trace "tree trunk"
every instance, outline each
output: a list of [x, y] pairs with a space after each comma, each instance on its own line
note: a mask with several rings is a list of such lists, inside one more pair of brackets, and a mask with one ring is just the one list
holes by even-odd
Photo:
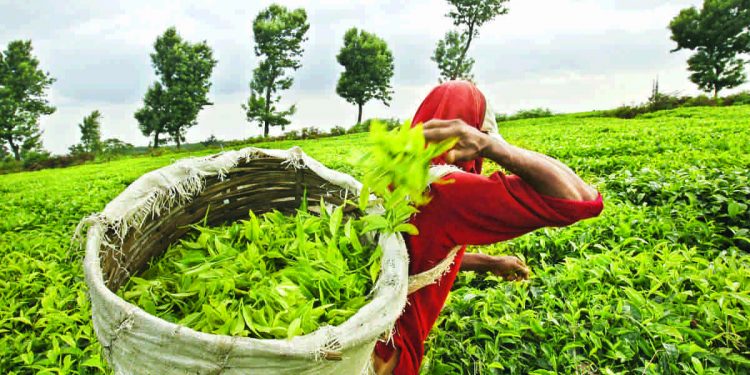
[[21, 159], [20, 151], [20, 147], [15, 144], [12, 139], [13, 138], [9, 138], [7, 141], [8, 141], [10, 148], [11, 146], [11, 151], [13, 152], [15, 160], [18, 161], [22, 160]]
[[469, 32], [468, 30], [469, 36], [466, 45], [462, 51], [462, 52], [457, 63], [454, 71], [451, 75], [451, 80], [455, 80], [461, 68], [463, 61], [470, 46], [473, 37], [473, 33], [474, 23], [472, 22], [469, 26]]
[[154, 137], [153, 148], [155, 149], [159, 147], [159, 133], [155, 131], [154, 133]]
[[[722, 67], [717, 63], [714, 67], [715, 71], [714, 71], [716, 79], [714, 83], [714, 102], [716, 102], [718, 98], [718, 93], [720, 89], [719, 85], [719, 81], [723, 71]], [[711, 54], [711, 58], [714, 59], [714, 54]]]
[[270, 125], [268, 121], [268, 117], [270, 117], [270, 110], [271, 102], [270, 104], [271, 94], [271, 89], [274, 80], [272, 80], [270, 84], [266, 89], [265, 111], [264, 116], [265, 114], [264, 125], [264, 138], [267, 138], [269, 133], [270, 127]]
[[362, 120], [362, 116], [363, 106], [361, 103], [358, 103], [358, 112], [357, 125], [359, 125], [360, 124]]
[[180, 150], [181, 146], [181, 142], [179, 134], [175, 137], [176, 141], [177, 149]]

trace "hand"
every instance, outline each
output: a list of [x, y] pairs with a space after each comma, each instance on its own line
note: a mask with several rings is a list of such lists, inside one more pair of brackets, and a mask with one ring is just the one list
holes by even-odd
[[445, 154], [445, 162], [450, 163], [459, 162], [472, 160], [481, 157], [484, 151], [489, 145], [491, 141], [490, 137], [459, 119], [452, 120], [431, 120], [423, 124], [423, 130], [425, 138], [428, 143], [437, 143], [450, 138], [457, 138], [458, 140], [455, 146]]
[[499, 256], [494, 258], [492, 263], [490, 266], [490, 272], [497, 276], [503, 277], [507, 281], [516, 281], [527, 280], [529, 276], [529, 270], [525, 263], [515, 256]]

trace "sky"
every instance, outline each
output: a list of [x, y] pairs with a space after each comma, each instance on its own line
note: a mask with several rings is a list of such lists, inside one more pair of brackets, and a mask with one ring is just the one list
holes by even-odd
[[[156, 37], [173, 25], [190, 42], [207, 41], [219, 62], [213, 72], [210, 99], [214, 104], [201, 111], [197, 125], [187, 131], [187, 142], [199, 142], [213, 135], [220, 139], [241, 139], [262, 134], [262, 129], [246, 120], [241, 105], [249, 95], [248, 84], [258, 60], [253, 54], [252, 19], [272, 1], [95, 1], [0, 0], [0, 45], [3, 49], [11, 40], [30, 39], [42, 68], [56, 78], [47, 95], [57, 111], [41, 119], [44, 148], [61, 155], [80, 138], [77, 124], [94, 109], [102, 112], [102, 137], [117, 138], [136, 145], [147, 145], [149, 139], [141, 134], [133, 117], [149, 85], [156, 79], [149, 57]], [[652, 81], [658, 77], [662, 91], [690, 95], [699, 93], [688, 79], [686, 60], [690, 51], [670, 52], [675, 46], [669, 37], [668, 22], [683, 8], [700, 4], [701, 0], [509, 0], [509, 12], [484, 25], [468, 53], [476, 60], [474, 72], [477, 83], [497, 113], [512, 113], [518, 110], [544, 106], [560, 113], [609, 108], [644, 101], [650, 93]], [[346, 30], [353, 26], [377, 34], [387, 42], [394, 55], [393, 99], [389, 107], [374, 101], [364, 106], [364, 118], [385, 117], [410, 118], [425, 95], [437, 84], [438, 69], [430, 59], [437, 41], [454, 26], [445, 15], [450, 9], [447, 1], [302, 0], [276, 2], [291, 8], [305, 7], [310, 24], [301, 68], [294, 73], [294, 87], [283, 93], [282, 106], [298, 105], [288, 131], [312, 125], [325, 130], [335, 126], [349, 127], [356, 121], [357, 109], [335, 94], [336, 80], [343, 69], [335, 60]], [[733, 91], [747, 89], [747, 84]]]

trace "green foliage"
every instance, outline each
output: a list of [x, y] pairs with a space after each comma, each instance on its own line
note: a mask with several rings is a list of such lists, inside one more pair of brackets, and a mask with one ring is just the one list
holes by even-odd
[[[461, 274], [440, 320], [426, 346], [425, 373], [541, 374], [550, 373], [642, 374], [691, 374], [699, 374], [697, 361], [706, 373], [747, 374], [750, 305], [747, 301], [750, 264], [747, 167], [750, 163], [750, 106], [693, 107], [647, 113], [629, 121], [578, 114], [505, 122], [502, 133], [509, 142], [548, 154], [566, 163], [601, 190], [606, 203], [602, 217], [562, 229], [546, 229], [497, 245], [471, 250], [497, 254], [515, 254], [525, 259], [534, 273], [529, 283], [506, 283], [483, 275]], [[149, 171], [172, 163], [177, 155], [167, 152], [160, 156], [123, 158], [107, 163], [0, 176], [0, 263], [0, 373], [59, 373], [82, 374], [107, 373], [91, 322], [91, 313], [81, 269], [82, 249], [68, 245], [79, 219], [100, 210], [134, 180]], [[327, 166], [362, 179], [364, 171], [356, 162], [371, 142], [366, 133], [304, 141], [297, 140], [257, 143], [258, 147], [285, 149], [297, 145]], [[213, 154], [216, 150], [205, 150], [183, 155], [198, 156]], [[488, 174], [498, 168], [486, 163]]]
[[94, 153], [99, 153], [102, 151], [101, 130], [101, 114], [97, 109], [89, 115], [84, 117], [82, 123], [78, 124], [79, 129], [81, 132], [81, 140], [80, 144], [77, 144], [70, 147], [70, 152], [74, 154], [83, 152]]
[[212, 104], [207, 97], [211, 85], [210, 76], [217, 62], [213, 57], [213, 52], [205, 41], [193, 44], [183, 40], [174, 27], [169, 27], [156, 41], [154, 45], [155, 52], [151, 54], [152, 64], [160, 80], [150, 86], [144, 98], [144, 107], [138, 110], [134, 115], [144, 136], [153, 136], [153, 148], [160, 146], [160, 134], [167, 133], [177, 145], [178, 149], [185, 138], [185, 131], [196, 124], [198, 114], [203, 107]]
[[301, 129], [299, 138], [302, 139], [312, 139], [320, 137], [322, 133], [318, 128], [314, 127], [306, 127]]
[[162, 318], [203, 332], [260, 338], [288, 338], [313, 332], [321, 325], [339, 325], [356, 313], [366, 302], [380, 266], [380, 250], [363, 236], [363, 223], [358, 219], [344, 218], [342, 205], [329, 213], [321, 203], [319, 216], [307, 211], [304, 207], [291, 217], [276, 211], [257, 217], [251, 211], [248, 219], [219, 228], [196, 226], [189, 238], [170, 248], [163, 257], [154, 262], [144, 274], [130, 279], [118, 293], [127, 300]]
[[479, 35], [479, 28], [485, 23], [490, 21], [499, 15], [507, 14], [508, 9], [504, 4], [509, 0], [493, 0], [489, 1], [475, 0], [447, 0], [452, 7], [447, 16], [451, 18], [455, 27], [466, 27], [470, 30], [469, 35], [475, 37]]
[[455, 79], [460, 79], [473, 81], [474, 77], [471, 72], [475, 61], [473, 58], [466, 56], [464, 50], [468, 43], [468, 35], [454, 31], [450, 31], [445, 34], [444, 38], [438, 41], [431, 60], [437, 63], [440, 73], [439, 82]]
[[251, 210], [249, 219], [220, 228], [209, 228], [196, 225], [191, 237], [170, 248], [162, 258], [157, 260], [139, 277], [132, 277], [118, 293], [127, 300], [141, 307], [149, 313], [194, 329], [209, 333], [264, 338], [288, 338], [313, 332], [320, 326], [341, 324], [354, 314], [367, 302], [366, 298], [379, 274], [381, 250], [362, 235], [372, 231], [416, 233], [416, 228], [404, 222], [417, 210], [412, 205], [425, 203], [427, 199], [423, 192], [428, 183], [429, 160], [453, 147], [451, 141], [426, 147], [421, 126], [411, 129], [408, 121], [397, 131], [388, 132], [377, 122], [371, 131], [372, 147], [362, 163], [365, 171], [363, 193], [360, 199], [360, 209], [364, 212], [369, 206], [370, 191], [376, 193], [386, 211], [370, 213], [361, 218], [344, 218], [344, 205], [329, 211], [321, 200], [317, 215], [308, 212], [306, 200], [293, 218], [274, 210], [257, 218]]
[[218, 145], [222, 144], [222, 141], [218, 139], [215, 135], [211, 134], [207, 139], [201, 142], [201, 144], [205, 147], [215, 146]]
[[134, 117], [139, 122], [139, 128], [144, 136], [153, 136], [153, 141], [149, 144], [154, 148], [158, 148], [162, 141], [168, 141], [165, 139], [160, 139], [160, 135], [166, 133], [167, 125], [169, 120], [168, 115], [168, 99], [166, 95], [165, 90], [160, 82], [156, 82], [149, 87], [144, 97], [144, 107], [135, 112]]
[[562, 159], [590, 180], [597, 181], [606, 203], [603, 217], [562, 229], [544, 229], [512, 241], [474, 250], [498, 254], [515, 253], [530, 265], [534, 274], [529, 283], [503, 283], [501, 279], [469, 273], [460, 275], [450, 299], [427, 345], [429, 350], [423, 372], [431, 374], [459, 373], [611, 373], [698, 374], [697, 361], [706, 373], [743, 374], [750, 370], [746, 337], [750, 334], [750, 326], [743, 317], [750, 313], [750, 234], [748, 206], [750, 191], [744, 165], [750, 161], [747, 156], [735, 157], [748, 148], [749, 129], [739, 130], [750, 108], [689, 108], [651, 113], [630, 121], [583, 119], [565, 116], [506, 124], [504, 133], [521, 144]]
[[677, 96], [666, 94], [660, 94], [656, 99], [652, 98], [646, 103], [631, 105], [624, 105], [611, 110], [602, 111], [598, 113], [599, 116], [612, 117], [616, 117], [624, 119], [630, 119], [638, 117], [654, 112], [686, 107], [721, 106], [743, 105], [750, 104], [750, 96], [745, 92], [741, 92], [736, 94], [727, 96], [722, 98], [712, 98], [705, 95], [699, 95], [694, 97], [686, 96]]
[[525, 110], [520, 110], [512, 115], [508, 115], [500, 114], [496, 115], [496, 121], [500, 122], [524, 119], [539, 118], [550, 117], [555, 115], [551, 110], [547, 108], [540, 108], [536, 108]]
[[338, 63], [342, 65], [344, 69], [339, 78], [336, 89], [337, 94], [350, 103], [358, 106], [357, 124], [361, 123], [362, 117], [362, 107], [372, 99], [379, 100], [388, 107], [393, 92], [390, 85], [394, 70], [393, 56], [385, 41], [374, 34], [351, 27], [344, 36], [344, 44], [336, 58]]
[[329, 134], [332, 136], [338, 136], [343, 135], [347, 133], [347, 129], [341, 126], [335, 126], [330, 130]]
[[281, 126], [283, 130], [290, 122], [288, 117], [295, 113], [296, 109], [294, 105], [286, 110], [277, 109], [276, 105], [281, 99], [277, 92], [291, 88], [294, 79], [289, 74], [301, 67], [300, 59], [304, 51], [302, 43], [307, 40], [306, 34], [309, 28], [306, 11], [301, 8], [289, 11], [285, 6], [273, 4], [257, 15], [253, 23], [253, 32], [256, 45], [254, 49], [255, 55], [261, 59], [258, 66], [253, 72], [253, 78], [250, 83], [251, 94], [247, 103], [241, 106], [246, 112], [246, 117], [249, 122], [256, 121], [264, 130], [264, 137], [267, 137], [271, 126]]
[[417, 234], [416, 227], [406, 223], [410, 217], [418, 211], [417, 207], [426, 204], [429, 200], [426, 189], [430, 181], [429, 168], [431, 160], [452, 148], [457, 140], [446, 140], [438, 144], [426, 144], [421, 123], [412, 128], [410, 121], [406, 121], [400, 128], [388, 131], [383, 123], [372, 122], [369, 137], [372, 143], [369, 151], [360, 160], [361, 169], [365, 172], [362, 180], [363, 186], [360, 198], [360, 209], [364, 211], [367, 207], [370, 193], [374, 193], [385, 210], [384, 215], [372, 214], [365, 216], [366, 228], [380, 230], [393, 233], [402, 232]]
[[508, 9], [504, 4], [509, 0], [447, 0], [452, 7], [447, 16], [451, 18], [458, 30], [448, 32], [443, 39], [439, 41], [431, 59], [437, 63], [440, 71], [439, 82], [458, 79], [473, 80], [471, 69], [475, 60], [467, 57], [467, 53], [472, 41], [479, 36], [479, 28], [485, 23], [500, 15], [508, 13]]
[[738, 93], [726, 96], [727, 97], [722, 98], [722, 103], [725, 105], [750, 105], [750, 91], [743, 91]]
[[685, 96], [678, 96], [675, 94], [667, 94], [659, 92], [659, 87], [658, 80], [655, 80], [652, 89], [652, 93], [647, 102], [634, 105], [624, 105], [611, 110], [601, 111], [597, 114], [591, 115], [597, 115], [627, 119], [635, 118], [650, 113], [659, 111], [670, 110], [682, 107], [711, 106], [725, 106], [750, 104], [750, 94], [747, 92], [741, 92], [721, 98], [710, 98], [705, 95], [700, 95], [695, 97]]
[[688, 65], [691, 72], [690, 78], [700, 89], [714, 94], [714, 99], [718, 98], [718, 92], [725, 88], [732, 88], [740, 85], [746, 81], [744, 66], [745, 61], [739, 55], [750, 52], [750, 4], [745, 0], [704, 0], [702, 8], [699, 10], [694, 7], [684, 9], [670, 22], [669, 27], [672, 33], [671, 39], [678, 45], [672, 52], [684, 49], [698, 51], [688, 59]]
[[354, 133], [369, 132], [372, 124], [375, 122], [379, 122], [385, 125], [388, 130], [392, 130], [400, 127], [402, 123], [399, 119], [395, 118], [387, 118], [389, 119], [381, 118], [371, 118], [362, 122], [351, 127], [351, 128], [346, 132], [350, 134]]
[[124, 142], [116, 138], [105, 139], [102, 143], [102, 152], [106, 157], [110, 158], [116, 155], [128, 154], [133, 152], [134, 148], [132, 144]]
[[41, 151], [41, 131], [38, 123], [40, 116], [52, 114], [56, 109], [47, 102], [46, 91], [55, 80], [39, 68], [39, 61], [32, 53], [31, 41], [16, 40], [9, 43], [5, 51], [0, 54], [0, 144], [4, 150], [7, 146], [13, 154], [15, 160], [20, 161], [27, 152]]
[[[750, 361], [746, 358], [748, 327], [742, 321], [750, 309], [748, 262], [747, 255], [737, 251], [723, 252], [707, 259], [699, 251], [665, 241], [652, 241], [640, 248], [606, 241], [599, 252], [593, 251], [555, 265], [544, 263], [535, 268], [535, 278], [529, 283], [508, 284], [493, 276], [482, 280], [471, 274], [460, 277], [458, 284], [463, 293], [453, 294], [428, 345], [435, 348], [429, 355], [425, 373], [470, 373], [467, 369], [491, 372], [495, 369], [510, 374], [545, 373], [634, 373], [691, 374], [701, 373], [693, 363], [698, 362], [713, 374], [744, 373], [750, 369]], [[465, 350], [450, 350], [458, 345]]]
[[731, 88], [736, 87], [744, 83], [747, 77], [745, 72], [744, 61], [739, 58], [733, 58], [725, 63], [721, 59], [711, 55], [704, 51], [699, 51], [693, 55], [687, 61], [689, 69], [692, 73], [689, 78], [694, 83], [702, 90], [708, 92], [713, 92], [715, 99], [718, 95], [719, 91], [725, 88]]

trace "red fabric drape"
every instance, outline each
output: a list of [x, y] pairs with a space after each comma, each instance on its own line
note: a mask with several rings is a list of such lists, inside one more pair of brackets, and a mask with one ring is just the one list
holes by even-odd
[[[430, 187], [431, 201], [410, 220], [419, 230], [419, 235], [405, 237], [410, 258], [409, 275], [416, 274], [432, 268], [445, 258], [455, 246], [462, 246], [450, 271], [436, 283], [409, 295], [406, 308], [396, 324], [392, 343], [378, 342], [375, 348], [376, 355], [387, 361], [394, 355], [396, 347], [401, 351], [394, 375], [417, 375], [424, 353], [424, 342], [437, 319], [453, 284], [467, 245], [484, 245], [510, 239], [544, 226], [565, 226], [582, 219], [598, 215], [602, 208], [601, 195], [594, 201], [584, 202], [564, 200], [542, 196], [516, 176], [506, 176], [499, 172], [487, 177], [481, 175], [482, 159], [456, 164], [466, 172], [453, 173], [446, 177], [455, 181], [450, 184], [435, 184]], [[485, 98], [470, 82], [452, 81], [434, 88], [420, 106], [412, 121], [415, 125], [433, 119], [461, 119], [471, 126], [480, 128], [485, 111]], [[443, 158], [437, 158], [434, 163], [444, 163]]]

